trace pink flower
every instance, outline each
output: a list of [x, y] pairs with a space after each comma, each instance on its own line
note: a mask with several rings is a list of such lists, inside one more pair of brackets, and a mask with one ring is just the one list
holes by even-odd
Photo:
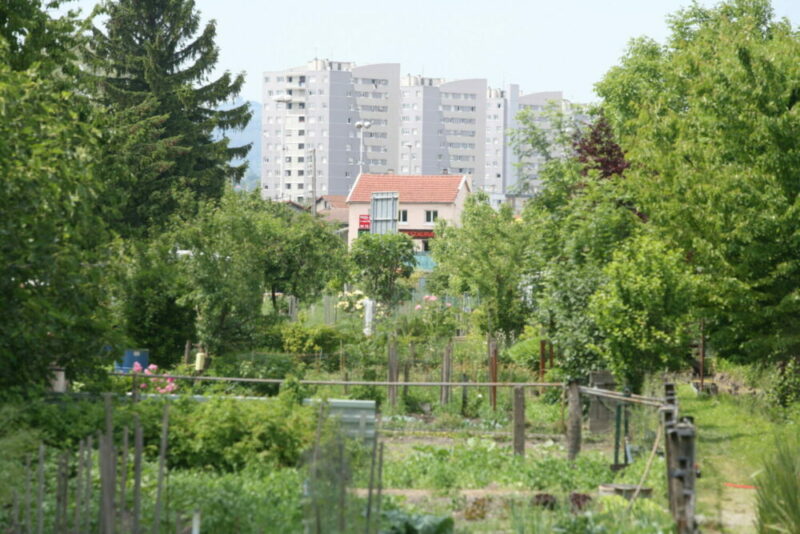
[[142, 389], [146, 389], [147, 388], [147, 384], [145, 383], [141, 383], [139, 387]]
[[143, 369], [141, 365], [137, 360], [133, 365], [132, 370], [134, 373], [138, 373], [142, 371], [142, 369]]
[[446, 303], [446, 307], [450, 308], [452, 305], [451, 303]]
[[159, 367], [155, 364], [150, 364], [148, 367], [149, 370], [153, 372], [155, 372], [158, 368]]
[[144, 374], [149, 375], [153, 374], [152, 373], [150, 369], [148, 368], [144, 370]]
[[417, 311], [422, 309], [422, 305], [418, 304], [415, 306], [415, 310], [417, 310]]
[[431, 295], [425, 295], [423, 298], [423, 300], [427, 302], [428, 301], [432, 299]]
[[168, 383], [173, 384], [175, 381], [175, 379], [171, 377], [166, 379]]
[[438, 299], [438, 297], [434, 295], [431, 295], [429, 298], [430, 301], [433, 302], [437, 301]]

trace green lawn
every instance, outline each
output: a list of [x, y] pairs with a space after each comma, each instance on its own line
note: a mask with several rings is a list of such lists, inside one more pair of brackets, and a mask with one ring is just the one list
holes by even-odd
[[694, 416], [698, 431], [697, 458], [702, 474], [698, 482], [699, 511], [709, 522], [705, 530], [737, 533], [753, 532], [755, 513], [755, 490], [726, 487], [725, 483], [753, 485], [753, 476], [759, 469], [764, 454], [774, 449], [775, 439], [786, 423], [764, 407], [760, 400], [748, 395], [732, 396], [726, 394], [698, 397], [689, 385], [679, 386], [679, 409], [681, 414]]

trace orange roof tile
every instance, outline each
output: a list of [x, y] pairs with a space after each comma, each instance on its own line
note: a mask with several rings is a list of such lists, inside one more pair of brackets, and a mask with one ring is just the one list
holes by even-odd
[[370, 202], [372, 193], [377, 192], [399, 192], [399, 203], [453, 203], [463, 183], [469, 186], [465, 175], [404, 175], [362, 174], [357, 179], [347, 199], [347, 203], [360, 202]]

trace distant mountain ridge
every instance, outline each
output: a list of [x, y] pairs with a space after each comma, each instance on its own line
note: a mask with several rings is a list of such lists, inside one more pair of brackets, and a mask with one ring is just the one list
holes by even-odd
[[[247, 157], [243, 160], [239, 159], [232, 160], [234, 164], [238, 164], [244, 161], [248, 161], [248, 169], [239, 187], [245, 190], [251, 191], [259, 188], [261, 172], [261, 144], [260, 140], [261, 130], [261, 112], [262, 108], [261, 103], [253, 101], [246, 101], [252, 112], [252, 118], [246, 127], [241, 130], [234, 130], [225, 132], [225, 134], [230, 140], [230, 146], [241, 146], [252, 142], [252, 145]], [[242, 98], [221, 107], [226, 108], [238, 106], [245, 102]], [[221, 136], [221, 132], [217, 132], [217, 135]]]

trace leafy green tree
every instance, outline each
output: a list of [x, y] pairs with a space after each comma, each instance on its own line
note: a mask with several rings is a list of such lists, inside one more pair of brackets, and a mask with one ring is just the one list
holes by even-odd
[[346, 248], [343, 241], [335, 233], [331, 225], [306, 213], [298, 213], [283, 203], [275, 202], [261, 203], [275, 219], [280, 226], [281, 238], [271, 242], [263, 263], [263, 274], [273, 302], [273, 308], [277, 309], [277, 293], [289, 295], [301, 300], [312, 300], [319, 297], [329, 283], [335, 285], [346, 277]]
[[161, 366], [172, 365], [180, 361], [186, 341], [195, 339], [195, 312], [191, 305], [180, 303], [181, 297], [189, 292], [188, 282], [181, 269], [181, 259], [176, 253], [171, 234], [167, 234], [151, 240], [132, 239], [120, 244], [120, 251], [113, 264], [115, 279], [112, 286], [114, 293], [113, 308], [117, 325], [125, 333], [127, 342], [133, 346], [149, 349], [151, 361]]
[[[295, 297], [310, 298], [318, 295], [335, 273], [332, 267], [343, 253], [344, 245], [326, 224], [312, 219], [309, 214], [291, 214], [287, 206], [262, 200], [257, 193], [237, 193], [229, 187], [219, 204], [208, 203], [202, 207], [197, 217], [187, 220], [176, 232], [174, 238], [179, 247], [190, 252], [181, 262], [186, 272], [188, 292], [177, 302], [191, 305], [196, 311], [196, 330], [200, 340], [214, 352], [253, 347], [259, 344], [269, 320], [262, 312], [263, 296], [277, 288], [283, 291], [296, 291]], [[308, 262], [300, 266], [303, 257]]]
[[[74, 64], [75, 55], [74, 50], [80, 40], [78, 29], [79, 24], [74, 13], [58, 17], [52, 16], [52, 11], [59, 7], [63, 2], [59, 0], [49, 0], [44, 7], [42, 0], [5, 0], [0, 7], [0, 38], [4, 39], [6, 50], [3, 60], [11, 70], [22, 71], [29, 69], [37, 62], [39, 69], [49, 72], [57, 71], [74, 75], [77, 70]], [[67, 82], [69, 76], [61, 79]]]
[[619, 66], [613, 68], [597, 86], [607, 116], [632, 166], [625, 172], [629, 195], [666, 238], [682, 250], [700, 276], [706, 298], [699, 305], [713, 347], [721, 356], [751, 361], [785, 360], [800, 353], [800, 262], [795, 251], [800, 250], [800, 181], [796, 180], [800, 162], [800, 63], [800, 36], [788, 20], [776, 20], [767, 0], [733, 0], [708, 9], [696, 4], [675, 14], [670, 22], [672, 32], [664, 46], [647, 39], [634, 40]]
[[479, 193], [468, 197], [459, 226], [440, 221], [436, 228], [437, 238], [433, 243], [433, 256], [437, 264], [437, 277], [444, 279], [448, 288], [455, 293], [467, 292], [479, 298], [480, 327], [484, 332], [493, 336], [501, 334], [510, 340], [522, 331], [530, 311], [531, 302], [524, 271], [524, 261], [530, 237], [524, 225], [513, 214], [510, 208], [504, 204], [497, 210], [491, 207], [485, 194]]
[[157, 128], [157, 136], [141, 139], [129, 146], [128, 157], [140, 161], [140, 172], [133, 174], [134, 180], [114, 184], [124, 189], [121, 225], [129, 227], [163, 226], [172, 214], [181, 211], [193, 212], [198, 202], [221, 198], [227, 181], [239, 181], [247, 165], [231, 166], [231, 158], [245, 156], [250, 146], [228, 147], [228, 138], [215, 139], [213, 132], [245, 127], [251, 115], [246, 104], [223, 110], [218, 106], [238, 94], [244, 79], [243, 75], [233, 76], [227, 72], [215, 80], [207, 81], [218, 60], [219, 52], [215, 44], [216, 27], [212, 20], [200, 32], [200, 19], [193, 0], [108, 0], [102, 6], [101, 13], [107, 16], [104, 32], [95, 27], [93, 43], [87, 50], [87, 63], [95, 74], [98, 94], [102, 102], [125, 120], [120, 128], [135, 129], [141, 122]]
[[601, 340], [597, 348], [618, 377], [622, 378], [634, 392], [640, 392], [647, 373], [685, 364], [693, 331], [692, 313], [696, 289], [693, 274], [681, 253], [648, 233], [642, 232], [627, 241], [614, 252], [612, 261], [604, 267], [605, 282], [591, 296], [587, 312], [598, 328]]
[[[0, 314], [0, 391], [5, 394], [30, 385], [45, 383], [51, 364], [64, 365], [71, 377], [89, 374], [101, 360], [102, 348], [110, 339], [110, 324], [105, 314], [104, 265], [108, 258], [105, 249], [107, 237], [102, 221], [97, 215], [96, 200], [101, 188], [94, 156], [97, 152], [98, 136], [93, 124], [94, 108], [66, 72], [56, 75], [47, 55], [51, 43], [43, 47], [39, 59], [32, 59], [35, 47], [17, 42], [11, 47], [4, 37], [0, 37], [0, 174], [0, 205], [2, 209], [0, 220], [0, 292], [3, 304]], [[24, 25], [11, 32], [30, 36], [40, 30], [36, 25], [25, 30]], [[37, 24], [45, 19], [34, 13]], [[53, 50], [53, 58], [61, 57]]]
[[403, 279], [408, 279], [412, 273], [415, 263], [412, 240], [405, 234], [361, 234], [352, 244], [350, 255], [354, 268], [354, 276], [357, 283], [363, 290], [365, 294], [379, 303], [389, 306], [396, 304], [407, 298], [407, 291], [400, 283]]
[[602, 115], [595, 115], [589, 125], [580, 125], [560, 117], [564, 113], [552, 109], [550, 122], [558, 128], [548, 136], [537, 134], [541, 128], [536, 121], [529, 121], [514, 135], [516, 152], [523, 156], [530, 151], [541, 153], [543, 149], [536, 143], [553, 143], [559, 145], [545, 150], [553, 157], [547, 158], [539, 174], [540, 192], [527, 203], [523, 218], [525, 230], [530, 235], [522, 266], [534, 301], [532, 319], [542, 327], [542, 333], [557, 345], [561, 356], [559, 364], [570, 378], [582, 378], [603, 364], [593, 346], [603, 341], [598, 326], [586, 310], [591, 297], [605, 282], [604, 266], [611, 261], [613, 252], [630, 236], [638, 221], [621, 181], [621, 174], [626, 167], [624, 157], [613, 136], [603, 125]]

